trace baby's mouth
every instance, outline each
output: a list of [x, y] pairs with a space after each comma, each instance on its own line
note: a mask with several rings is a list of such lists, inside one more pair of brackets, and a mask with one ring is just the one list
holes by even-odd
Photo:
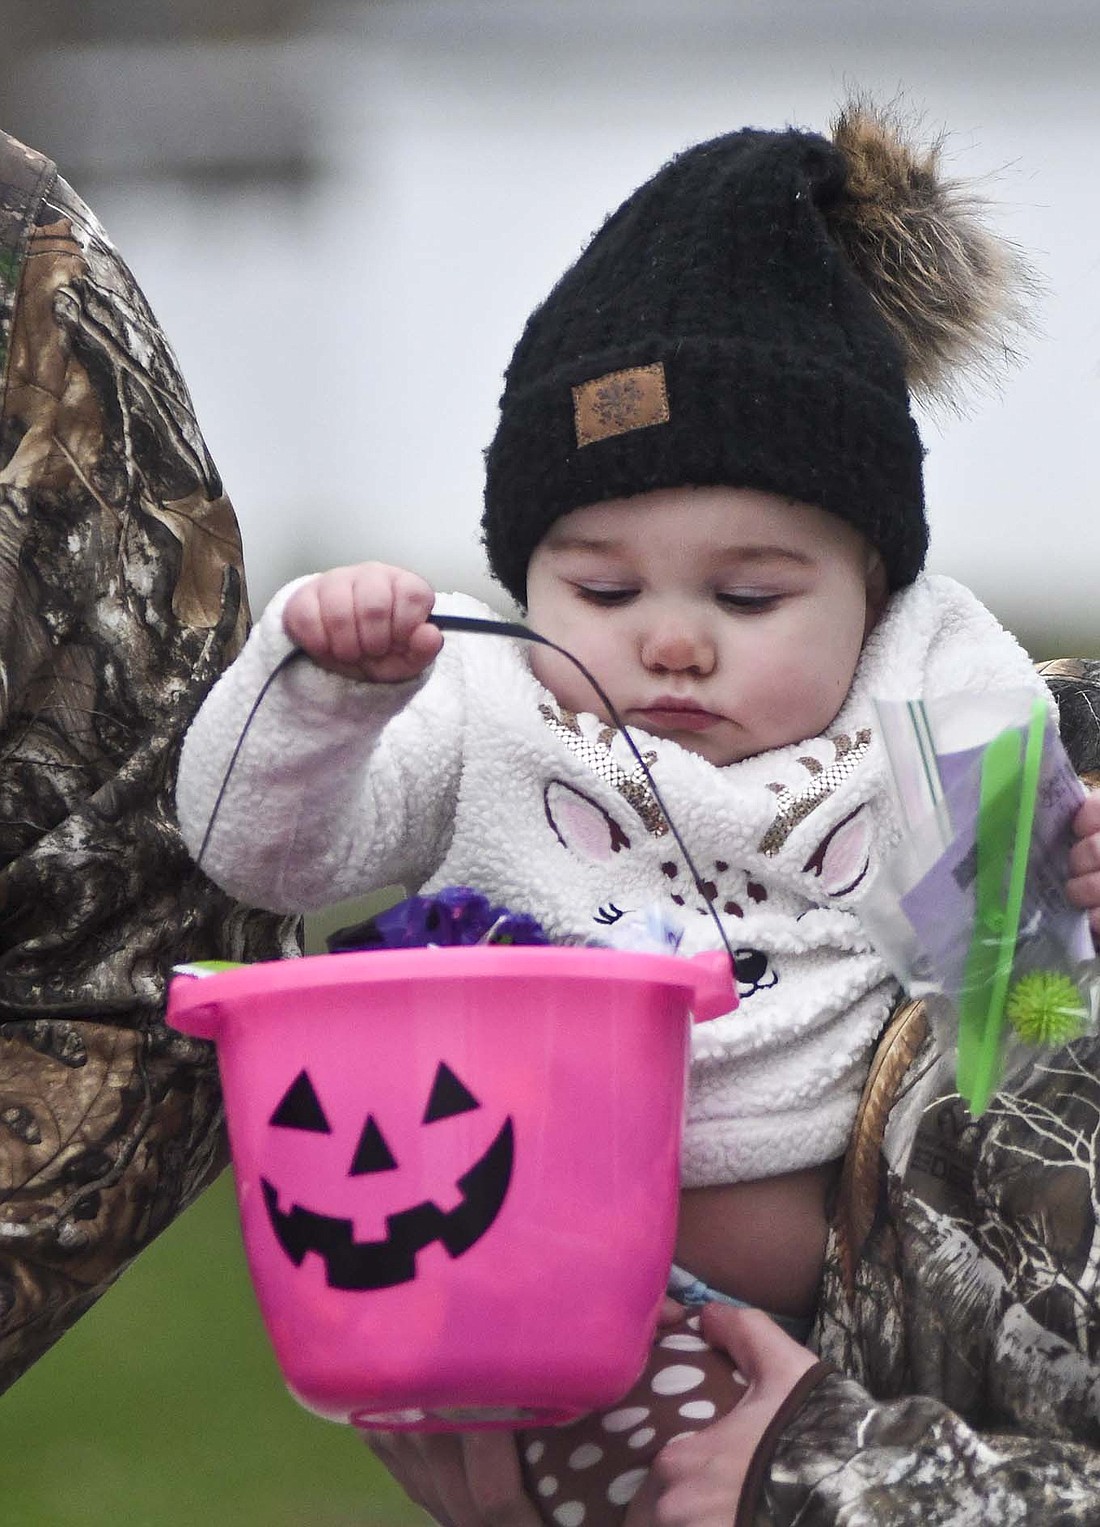
[[704, 731], [720, 723], [723, 718], [691, 702], [662, 699], [649, 706], [637, 709], [633, 713], [644, 727], [664, 731]]

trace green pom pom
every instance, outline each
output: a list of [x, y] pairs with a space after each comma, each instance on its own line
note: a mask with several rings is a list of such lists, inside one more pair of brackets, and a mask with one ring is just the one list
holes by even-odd
[[1075, 982], [1067, 975], [1056, 971], [1036, 970], [1021, 977], [1010, 990], [1006, 1004], [1006, 1013], [1015, 1030], [1025, 1041], [1037, 1045], [1061, 1045], [1083, 1033], [1087, 1014]]

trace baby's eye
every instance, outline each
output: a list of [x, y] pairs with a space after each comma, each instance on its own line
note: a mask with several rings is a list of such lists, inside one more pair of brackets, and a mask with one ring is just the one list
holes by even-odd
[[574, 587], [579, 597], [587, 602], [603, 606], [615, 606], [627, 603], [637, 595], [638, 589], [631, 587], [575, 584]]
[[778, 593], [724, 590], [717, 593], [717, 600], [724, 608], [750, 613], [763, 613], [777, 605], [783, 596]]

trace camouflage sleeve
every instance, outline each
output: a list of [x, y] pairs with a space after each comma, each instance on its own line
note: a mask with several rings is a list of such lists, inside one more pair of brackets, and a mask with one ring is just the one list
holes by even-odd
[[217, 1072], [209, 1048], [169, 1031], [161, 1021], [167, 969], [177, 960], [204, 956], [252, 960], [296, 952], [297, 925], [234, 905], [193, 868], [178, 836], [172, 806], [178, 743], [205, 693], [244, 639], [247, 616], [237, 525], [198, 430], [171, 351], [131, 276], [92, 215], [63, 181], [47, 175], [17, 238], [10, 185], [0, 190], [0, 351], [5, 383], [0, 424], [0, 1391], [68, 1327], [222, 1166], [224, 1151]]
[[1096, 1523], [1100, 1493], [1100, 1452], [1089, 1444], [1010, 1433], [976, 1432], [941, 1402], [921, 1396], [876, 1403], [856, 1381], [834, 1374], [817, 1387], [783, 1434], [752, 1521], [760, 1527], [940, 1527], [1003, 1527], [1004, 1522], [1059, 1523], [1066, 1527]]
[[[935, 1524], [1090, 1523], [1100, 1520], [1100, 1044], [1092, 1034], [1036, 1059], [997, 1095], [981, 1120], [970, 1119], [957, 1096], [951, 1051], [939, 1055], [920, 1004], [908, 1003], [897, 1015], [874, 1060], [850, 1146], [825, 1267], [816, 1342], [838, 1371], [815, 1390], [785, 1426], [766, 1465], [761, 1459], [762, 1491], [744, 1512], [759, 1527], [931, 1527]], [[1062, 738], [1085, 783], [1100, 787], [1100, 660], [1069, 659], [1040, 665], [1058, 703]]]

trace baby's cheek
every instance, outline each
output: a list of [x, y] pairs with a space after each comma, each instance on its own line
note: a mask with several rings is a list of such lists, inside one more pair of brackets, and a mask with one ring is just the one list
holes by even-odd
[[561, 656], [545, 648], [532, 647], [529, 655], [531, 669], [536, 679], [548, 689], [560, 703], [571, 707], [578, 678], [577, 670]]
[[[536, 679], [548, 689], [560, 707], [573, 712], [591, 712], [606, 720], [606, 709], [599, 697], [578, 669], [566, 657], [545, 648], [533, 648], [530, 657], [531, 669]], [[604, 685], [614, 694], [614, 688], [605, 670], [601, 670], [599, 676]], [[593, 673], [600, 670], [600, 664], [591, 662], [585, 655], [578, 654]]]
[[797, 659], [785, 665], [788, 670], [786, 680], [794, 703], [798, 703], [813, 725], [806, 735], [817, 735], [824, 731], [835, 718], [844, 703], [852, 684], [858, 664], [862, 645], [854, 630], [821, 632], [818, 639], [807, 642], [802, 648]]
[[838, 714], [847, 693], [848, 683], [828, 665], [816, 662], [803, 653], [800, 660], [774, 664], [766, 672], [759, 674], [755, 686], [754, 707], [766, 732], [768, 746], [781, 746], [821, 734]]

